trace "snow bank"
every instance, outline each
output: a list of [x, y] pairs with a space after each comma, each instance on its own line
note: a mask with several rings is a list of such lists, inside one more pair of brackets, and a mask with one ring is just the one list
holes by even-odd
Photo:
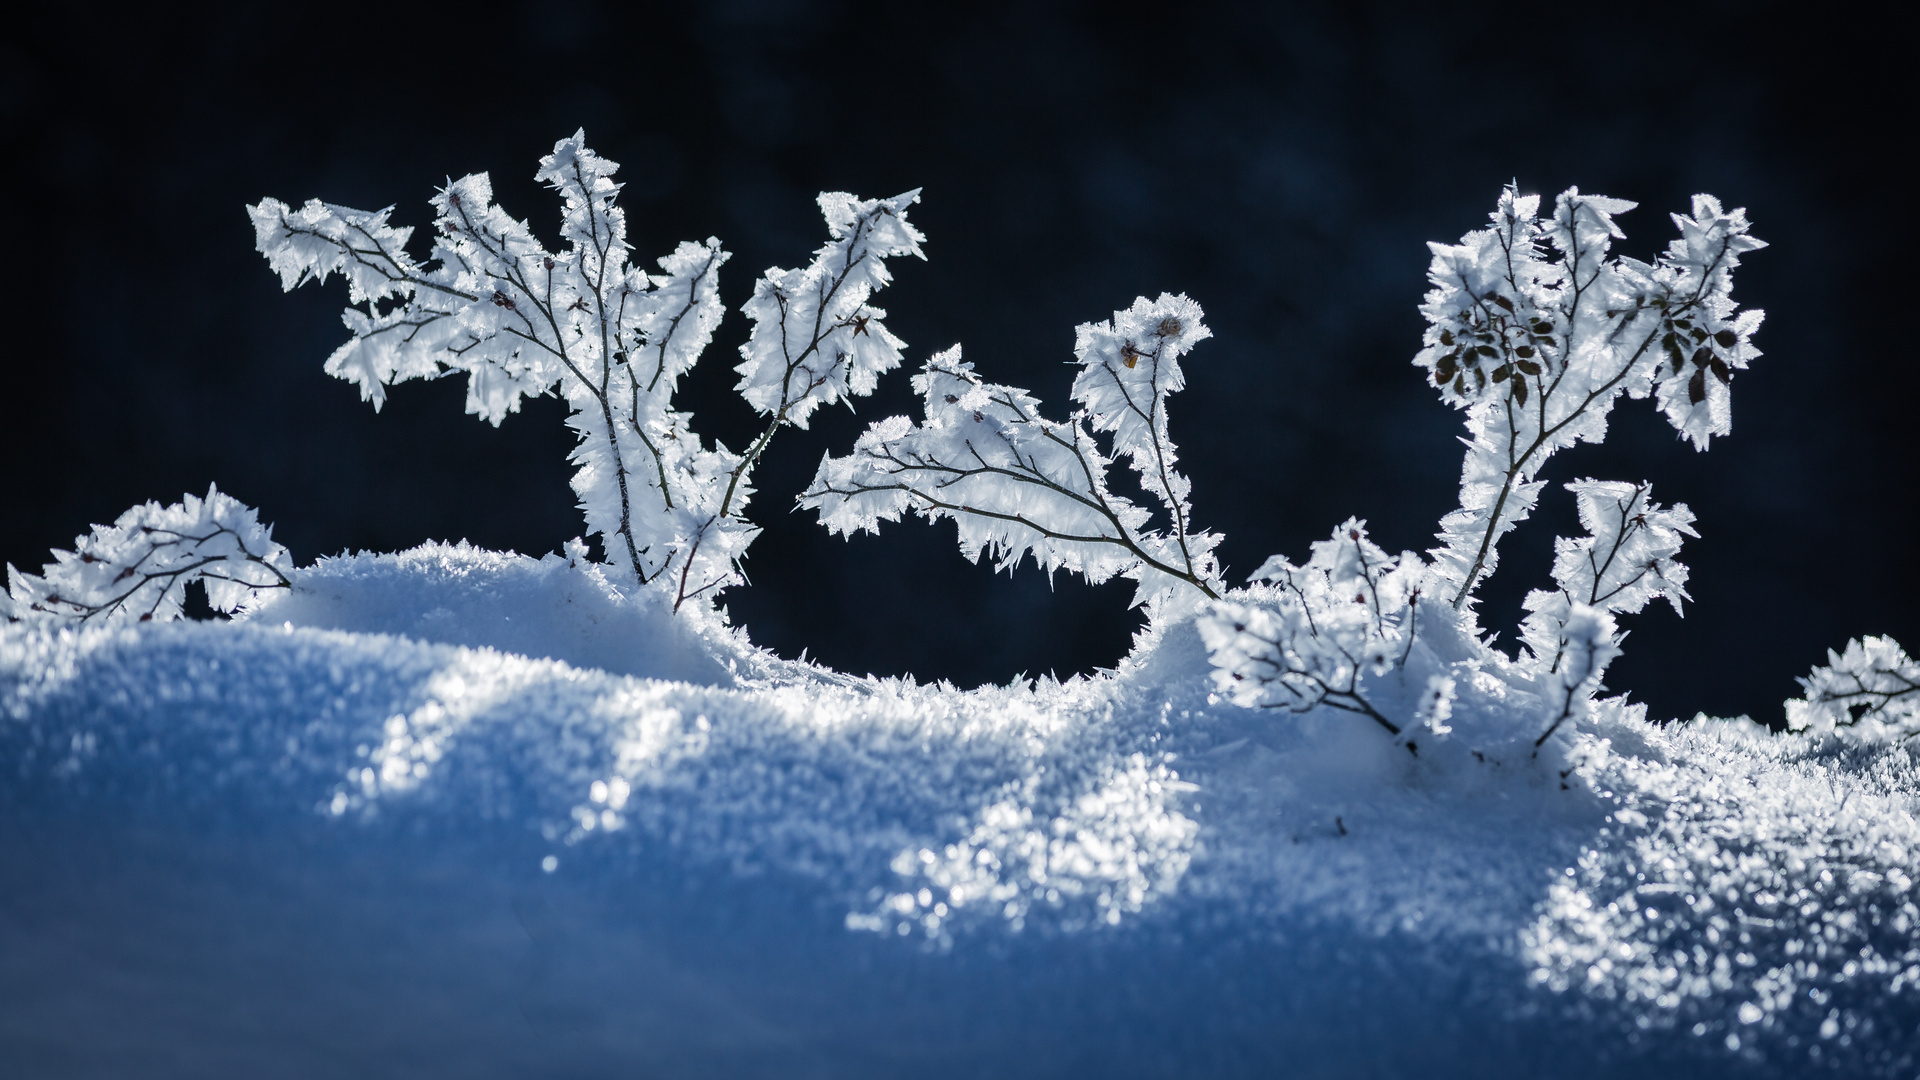
[[[528, 894], [572, 910], [572, 991], [651, 1040], [653, 1058], [620, 1039], [529, 1052], [539, 1061], [652, 1062], [659, 1072], [873, 1073], [1267, 1073], [1281, 1061], [1345, 1074], [1432, 1075], [1437, 1060], [1474, 1075], [1647, 1067], [1707, 1075], [1913, 1075], [1920, 1038], [1919, 771], [1909, 749], [1853, 750], [1718, 720], [1658, 729], [1618, 702], [1603, 703], [1567, 758], [1472, 752], [1473, 716], [1454, 716], [1457, 737], [1410, 752], [1346, 713], [1277, 717], [1216, 701], [1191, 623], [1148, 637], [1114, 676], [970, 689], [846, 677], [769, 657], [717, 622], [696, 623], [620, 597], [585, 566], [433, 545], [400, 555], [327, 560], [241, 621], [66, 632], [0, 629], [0, 800], [10, 874], [0, 993], [9, 1004], [104, 993], [90, 964], [29, 940], [115, 941], [152, 899], [126, 865], [152, 859], [200, 928], [114, 954], [217, 1013], [237, 954], [322, 957], [349, 931], [417, 964], [398, 985], [509, 953], [492, 935], [507, 909], [542, 950]], [[433, 1030], [486, 1034], [494, 975], [475, 976]], [[660, 1026], [709, 975], [759, 1003]], [[363, 994], [362, 976], [335, 972], [307, 989], [318, 1002]], [[221, 898], [233, 873], [279, 898], [263, 909]], [[326, 1023], [305, 1012], [263, 1026], [327, 1042]], [[676, 958], [663, 986], [631, 983], [664, 949]], [[877, 1031], [920, 1031], [925, 1039], [873, 1057]], [[512, 1074], [507, 1053], [461, 1072]], [[111, 879], [129, 893], [83, 904]], [[395, 989], [393, 1009], [425, 1008]]]

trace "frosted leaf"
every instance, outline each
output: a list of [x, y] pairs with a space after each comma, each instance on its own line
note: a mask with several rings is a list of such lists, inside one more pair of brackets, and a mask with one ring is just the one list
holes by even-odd
[[1674, 558], [1686, 536], [1698, 536], [1691, 526], [1695, 517], [1684, 504], [1664, 509], [1649, 499], [1650, 485], [1586, 480], [1565, 485], [1575, 494], [1579, 518], [1589, 535], [1580, 539], [1557, 538], [1553, 573], [1559, 589], [1530, 592], [1524, 603], [1529, 614], [1522, 624], [1522, 639], [1531, 652], [1534, 666], [1547, 675], [1558, 668], [1567, 644], [1562, 628], [1577, 603], [1608, 612], [1638, 613], [1651, 599], [1666, 598], [1679, 615], [1689, 569]]

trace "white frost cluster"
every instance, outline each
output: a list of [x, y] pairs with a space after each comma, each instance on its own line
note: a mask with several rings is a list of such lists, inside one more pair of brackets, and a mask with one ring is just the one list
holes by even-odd
[[1200, 622], [1222, 691], [1243, 704], [1305, 711], [1323, 704], [1368, 715], [1395, 734], [1410, 722], [1443, 732], [1453, 675], [1435, 671], [1411, 716], [1389, 718], [1362, 684], [1399, 670], [1406, 682], [1419, 596], [1432, 596], [1424, 617], [1455, 622], [1447, 638], [1470, 642], [1467, 668], [1494, 672], [1544, 704], [1539, 729], [1527, 735], [1538, 746], [1566, 723], [1584, 717], [1607, 664], [1620, 651], [1613, 616], [1665, 596], [1679, 611], [1688, 571], [1674, 558], [1694, 519], [1684, 504], [1664, 509], [1648, 500], [1650, 485], [1585, 480], [1572, 484], [1586, 537], [1556, 540], [1555, 589], [1530, 593], [1521, 636], [1528, 652], [1510, 663], [1479, 636], [1471, 603], [1474, 587], [1496, 568], [1498, 539], [1529, 514], [1544, 483], [1533, 479], [1553, 452], [1605, 437], [1607, 415], [1621, 394], [1655, 400], [1672, 425], [1701, 449], [1729, 428], [1729, 383], [1759, 352], [1749, 342], [1762, 313], [1737, 311], [1730, 297], [1732, 272], [1743, 254], [1765, 245], [1750, 236], [1743, 210], [1724, 211], [1711, 196], [1695, 196], [1692, 217], [1674, 215], [1682, 236], [1653, 264], [1608, 254], [1611, 240], [1622, 235], [1612, 218], [1634, 204], [1567, 190], [1542, 219], [1539, 196], [1522, 196], [1509, 186], [1487, 226], [1454, 245], [1433, 244], [1425, 346], [1415, 359], [1449, 403], [1467, 410], [1470, 438], [1461, 482], [1461, 507], [1441, 521], [1443, 545], [1426, 560], [1408, 552], [1391, 561], [1350, 521], [1300, 569], [1275, 556], [1255, 576], [1280, 583], [1271, 593], [1250, 592], [1215, 603]]
[[236, 611], [263, 590], [288, 587], [292, 563], [287, 550], [271, 539], [271, 526], [259, 523], [256, 511], [211, 487], [203, 499], [186, 494], [181, 502], [166, 506], [151, 502], [128, 509], [110, 526], [95, 525], [90, 533], [76, 538], [73, 551], [56, 550], [39, 577], [8, 566], [9, 593], [0, 599], [0, 613], [9, 621], [60, 622], [106, 624], [124, 621], [170, 620], [180, 617], [187, 584], [202, 582], [211, 608], [224, 612]]
[[[1360, 688], [1363, 675], [1382, 675], [1405, 664], [1412, 648], [1425, 563], [1412, 551], [1391, 557], [1368, 538], [1362, 521], [1350, 519], [1328, 540], [1315, 543], [1307, 564], [1296, 567], [1280, 556], [1271, 557], [1251, 578], [1274, 583], [1258, 603], [1223, 601], [1212, 606], [1196, 625], [1210, 652], [1219, 691], [1241, 705], [1303, 713], [1323, 705], [1367, 715], [1396, 736], [1403, 726], [1380, 713]], [[1451, 709], [1452, 680], [1438, 675], [1422, 711], [1428, 726], [1440, 734]]]
[[1576, 606], [1583, 605], [1606, 612], [1638, 613], [1652, 599], [1666, 598], [1680, 614], [1689, 570], [1674, 558], [1685, 537], [1699, 535], [1692, 529], [1693, 515], [1683, 503], [1666, 509], [1649, 500], [1650, 483], [1631, 484], [1587, 479], [1566, 485], [1575, 494], [1579, 518], [1589, 535], [1577, 539], [1557, 538], [1553, 573], [1558, 589], [1531, 591], [1524, 604], [1530, 614], [1522, 621], [1521, 635], [1535, 662], [1549, 673], [1558, 670], [1567, 647], [1566, 627]]
[[759, 412], [805, 430], [815, 408], [873, 392], [880, 374], [899, 366], [903, 342], [882, 325], [886, 312], [867, 303], [871, 293], [892, 281], [884, 259], [909, 254], [925, 259], [919, 245], [925, 237], [907, 221], [905, 211], [920, 198], [917, 188], [889, 199], [858, 200], [844, 193], [822, 193], [818, 201], [832, 237], [805, 269], [767, 269], [742, 311], [755, 323], [749, 341], [741, 347], [739, 392]]
[[[913, 382], [925, 402], [920, 425], [900, 415], [873, 424], [846, 458], [825, 457], [800, 505], [817, 511], [832, 532], [878, 531], [879, 521], [897, 521], [906, 513], [957, 520], [961, 550], [969, 558], [992, 557], [1000, 568], [1011, 568], [1030, 553], [1045, 571], [1071, 570], [1097, 583], [1118, 576], [1138, 581], [1135, 601], [1155, 610], [1175, 591], [1217, 598], [1222, 588], [1213, 554], [1219, 536], [1192, 528], [1189, 480], [1176, 469], [1177, 454], [1166, 429], [1166, 399], [1185, 385], [1179, 358], [1209, 335], [1199, 305], [1186, 297], [1163, 294], [1158, 300], [1138, 299], [1109, 322], [1081, 325], [1076, 336], [1075, 414], [1065, 422], [1047, 420], [1027, 390], [981, 380], [956, 346], [931, 358]], [[1123, 456], [1138, 474], [1141, 486], [1160, 503], [1165, 527], [1156, 526], [1154, 513], [1109, 489], [1107, 469]], [[1100, 448], [1101, 434], [1109, 435], [1110, 451]]]
[[1532, 511], [1541, 485], [1533, 479], [1551, 455], [1580, 441], [1601, 442], [1606, 435], [1606, 417], [1621, 394], [1654, 400], [1672, 425], [1699, 449], [1730, 429], [1729, 388], [1733, 375], [1760, 353], [1749, 341], [1763, 318], [1760, 311], [1738, 312], [1730, 296], [1733, 272], [1743, 254], [1765, 245], [1750, 235], [1744, 210], [1724, 211], [1712, 196], [1695, 195], [1692, 216], [1673, 215], [1681, 235], [1654, 264], [1609, 255], [1610, 240], [1624, 235], [1612, 219], [1635, 204], [1568, 190], [1556, 199], [1551, 218], [1540, 217], [1539, 196], [1521, 196], [1510, 186], [1502, 195], [1489, 227], [1467, 234], [1458, 245], [1432, 244], [1431, 289], [1421, 307], [1430, 324], [1415, 363], [1426, 370], [1446, 401], [1467, 411], [1471, 439], [1463, 471], [1461, 508], [1444, 518], [1432, 574], [1455, 608], [1465, 607], [1476, 584], [1497, 566], [1497, 541]]
[[[250, 208], [257, 245], [287, 289], [337, 273], [347, 278], [352, 304], [343, 317], [353, 337], [328, 359], [326, 371], [354, 383], [378, 409], [390, 384], [458, 372], [468, 374], [468, 411], [496, 425], [527, 396], [559, 391], [573, 409], [568, 423], [578, 435], [573, 483], [590, 529], [601, 535], [613, 562], [677, 606], [740, 581], [736, 563], [758, 530], [741, 515], [751, 492], [746, 476], [774, 428], [745, 455], [703, 444], [671, 402], [679, 378], [698, 360], [725, 312], [717, 293], [717, 271], [729, 257], [716, 240], [681, 243], [653, 275], [631, 264], [614, 163], [589, 150], [582, 131], [557, 143], [535, 175], [562, 196], [562, 251], [547, 252], [526, 225], [494, 204], [487, 174], [466, 175], [435, 195], [435, 242], [428, 262], [416, 262], [405, 249], [413, 230], [388, 225], [389, 209], [370, 213], [311, 200], [298, 210], [269, 198]], [[783, 390], [775, 423], [800, 422], [817, 403], [872, 390], [873, 372], [897, 362], [898, 342], [870, 319], [880, 315], [863, 302], [886, 279], [881, 257], [918, 247], [901, 212], [913, 195], [866, 204], [837, 193], [820, 198], [834, 237], [807, 270], [771, 272], [748, 308], [750, 316], [788, 331], [777, 343], [758, 332], [748, 346], [741, 391], [766, 412], [763, 358], [790, 351], [786, 385], [805, 384], [790, 401]]]
[[1820, 734], [1838, 731], [1867, 742], [1906, 741], [1920, 734], [1920, 665], [1892, 637], [1870, 636], [1850, 641], [1843, 654], [1829, 651], [1829, 666], [1814, 668], [1806, 678], [1799, 679], [1806, 697], [1785, 702], [1789, 728]]

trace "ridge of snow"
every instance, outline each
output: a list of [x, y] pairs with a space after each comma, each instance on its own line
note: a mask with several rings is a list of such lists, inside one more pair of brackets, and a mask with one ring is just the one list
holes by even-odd
[[[1597, 1033], [1652, 1031], [1768, 1068], [1912, 1069], [1920, 1024], [1920, 919], [1910, 893], [1920, 870], [1920, 766], [1903, 747], [1852, 748], [1727, 720], [1659, 729], [1618, 699], [1603, 701], [1565, 757], [1467, 753], [1476, 718], [1455, 713], [1456, 739], [1424, 741], [1417, 756], [1346, 713], [1278, 717], [1216, 700], [1191, 622], [1154, 628], [1113, 674], [964, 690], [897, 679], [854, 679], [770, 656], [718, 619], [697, 625], [607, 587], [588, 566], [432, 544], [400, 555], [327, 559], [239, 620], [70, 631], [0, 627], [0, 803], [16, 815], [84, 807], [141, 817], [179, 807], [264, 821], [334, 821], [339, 829], [489, 831], [534, 838], [562, 874], [671, 853], [750, 880], [769, 872], [799, 883], [844, 913], [846, 927], [962, 951], [1008, 934], [1153, 936], [1200, 918], [1225, 920], [1249, 939], [1332, 933], [1430, 951], [1455, 968], [1531, 972], [1531, 984], [1488, 991], [1525, 1007], [1585, 1012]], [[1492, 674], [1457, 709], [1521, 708]]]

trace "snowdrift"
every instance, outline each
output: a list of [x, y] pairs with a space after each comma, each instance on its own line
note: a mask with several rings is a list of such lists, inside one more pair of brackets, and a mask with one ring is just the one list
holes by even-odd
[[1914, 1075], [1920, 1064], [1919, 772], [1912, 751], [1773, 734], [1745, 719], [1654, 726], [1621, 701], [1606, 702], [1561, 756], [1406, 750], [1351, 713], [1272, 716], [1216, 699], [1191, 621], [1151, 633], [1113, 674], [972, 690], [843, 675], [759, 651], [715, 614], [688, 618], [618, 594], [590, 563], [434, 545], [397, 555], [326, 559], [238, 620], [67, 631], [0, 627], [0, 1058], [12, 1075], [888, 1075]]

